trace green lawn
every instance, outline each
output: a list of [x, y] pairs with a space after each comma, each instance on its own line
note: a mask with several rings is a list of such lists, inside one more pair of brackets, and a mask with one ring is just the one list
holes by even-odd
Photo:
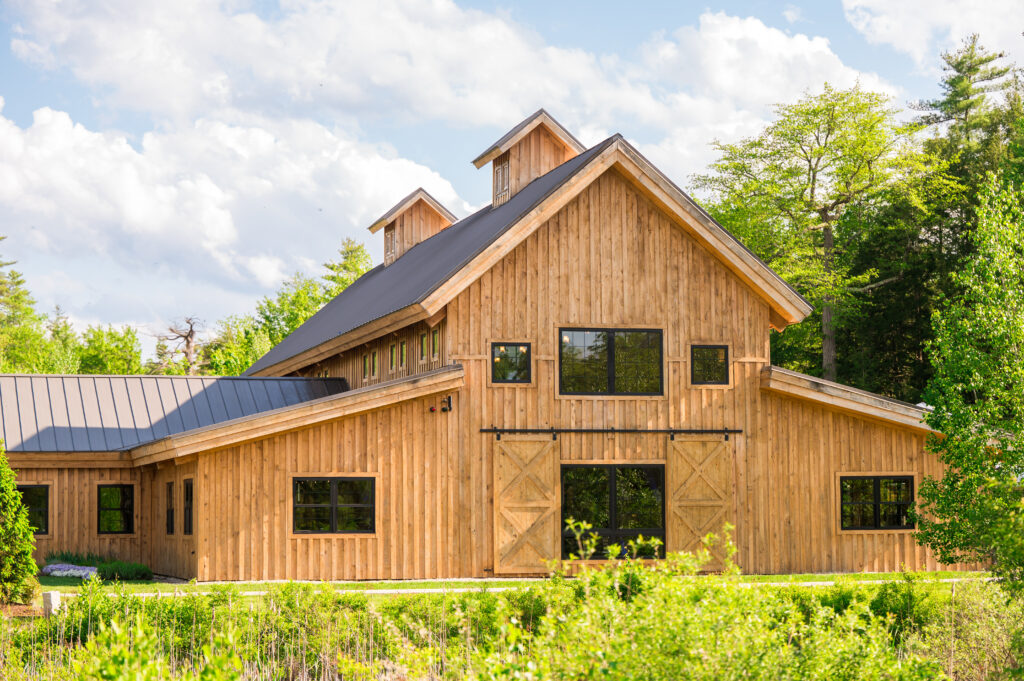
[[[340, 591], [407, 590], [428, 589], [480, 589], [518, 587], [526, 587], [538, 580], [522, 579], [482, 579], [478, 580], [392, 581], [335, 582], [331, 586]], [[797, 584], [811, 582], [875, 582], [901, 579], [901, 572], [887, 573], [756, 575], [742, 575], [737, 580], [742, 583], [762, 583]], [[223, 583], [171, 583], [155, 581], [130, 581], [119, 583], [105, 583], [104, 589], [125, 588], [128, 592], [143, 593], [165, 593], [215, 590], [219, 588], [225, 588]], [[76, 578], [43, 576], [39, 580], [44, 591], [76, 592], [82, 584], [82, 580]], [[936, 581], [944, 579], [980, 579], [990, 576], [983, 572], [946, 572], [915, 573], [921, 581]], [[274, 582], [248, 581], [229, 583], [231, 588], [240, 591], [266, 591]], [[707, 576], [712, 580], [721, 578], [713, 576]]]

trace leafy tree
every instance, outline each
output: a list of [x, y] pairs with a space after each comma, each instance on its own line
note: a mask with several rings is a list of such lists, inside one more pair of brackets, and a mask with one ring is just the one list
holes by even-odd
[[29, 523], [28, 509], [22, 504], [21, 495], [17, 490], [15, 474], [9, 466], [2, 442], [0, 442], [0, 603], [26, 603], [31, 601], [39, 587], [36, 575], [38, 568], [32, 556], [35, 543], [34, 535]]
[[[899, 124], [886, 96], [856, 87], [839, 91], [826, 84], [820, 95], [806, 95], [796, 103], [776, 106], [777, 119], [757, 136], [732, 144], [714, 142], [721, 157], [711, 165], [711, 173], [694, 177], [698, 187], [712, 192], [718, 205], [713, 212], [728, 223], [755, 251], [820, 309], [821, 342], [821, 371], [826, 379], [837, 379], [837, 316], [854, 302], [854, 294], [866, 287], [882, 285], [871, 270], [857, 274], [851, 266], [845, 218], [848, 210], [869, 202], [919, 171], [924, 161], [913, 153], [910, 129]], [[805, 370], [817, 339], [806, 327], [776, 343], [784, 362]], [[740, 210], [743, 218], [730, 222]], [[787, 342], [794, 337], [798, 346]]]
[[1021, 505], [1021, 481], [1024, 477], [1024, 322], [1024, 192], [1004, 185], [996, 176], [990, 175], [979, 201], [977, 227], [970, 237], [973, 254], [954, 278], [963, 294], [948, 301], [934, 316], [934, 340], [928, 345], [935, 372], [926, 392], [926, 401], [935, 408], [927, 417], [928, 424], [943, 435], [929, 439], [929, 447], [947, 466], [941, 479], [928, 479], [921, 485], [917, 515], [920, 540], [934, 549], [942, 562], [995, 560], [995, 570], [1024, 577], [1024, 552], [1003, 543], [1002, 532], [1014, 522], [1013, 510]]
[[86, 374], [139, 374], [143, 372], [141, 356], [141, 346], [136, 330], [129, 326], [118, 329], [108, 325], [107, 327], [89, 326], [82, 335], [82, 348], [80, 352], [80, 372]]

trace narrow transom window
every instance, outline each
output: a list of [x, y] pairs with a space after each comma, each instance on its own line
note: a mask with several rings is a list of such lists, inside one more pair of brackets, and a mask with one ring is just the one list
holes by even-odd
[[18, 485], [17, 489], [21, 495], [22, 504], [28, 509], [29, 523], [36, 535], [48, 535], [49, 501], [49, 485]]
[[166, 535], [173, 535], [175, 530], [174, 497], [174, 482], [167, 482], [165, 494], [166, 496]]
[[692, 345], [691, 350], [691, 385], [729, 385], [728, 346], [724, 345]]
[[396, 345], [392, 343], [389, 347], [389, 371], [394, 372], [396, 368]]
[[439, 355], [439, 329], [434, 329], [431, 333], [431, 356], [436, 359]]
[[494, 185], [494, 203], [500, 203], [508, 199], [509, 191], [510, 170], [509, 157], [509, 152], [506, 152], [494, 161], [493, 181]]
[[407, 345], [405, 340], [402, 340], [399, 345], [399, 366], [404, 369], [406, 365], [407, 357]]
[[182, 531], [183, 535], [189, 536], [193, 534], [193, 479], [187, 479], [183, 481], [183, 514]]
[[531, 383], [531, 343], [492, 343], [492, 383]]
[[636, 395], [659, 395], [663, 393], [662, 331], [658, 330], [632, 329], [560, 329], [560, 370], [559, 385], [561, 394], [599, 395], [603, 394]]
[[298, 533], [372, 533], [375, 529], [375, 479], [368, 477], [340, 478], [296, 478], [293, 482], [293, 532]]
[[424, 361], [428, 358], [427, 337], [427, 333], [421, 333], [419, 339], [419, 354], [420, 352], [419, 361]]
[[385, 257], [394, 257], [396, 249], [396, 228], [394, 223], [390, 223], [385, 228]]
[[377, 351], [371, 352], [370, 367], [370, 371], [371, 377], [376, 377], [378, 373], [378, 355]]
[[369, 357], [365, 353], [362, 357], [362, 374], [365, 381], [369, 376]]
[[134, 489], [133, 485], [110, 484], [106, 485], [98, 485], [98, 534], [132, 534], [134, 530]]
[[618, 557], [607, 555], [607, 545], [614, 542], [625, 548], [627, 542], [642, 535], [646, 538], [655, 537], [663, 540], [660, 555], [664, 556], [665, 522], [664, 499], [664, 465], [562, 465], [561, 470], [562, 520], [563, 535], [562, 558], [568, 558], [570, 554], [579, 554], [579, 547], [575, 535], [565, 529], [567, 520], [585, 521], [594, 527], [590, 532], [598, 536], [598, 558]]
[[898, 529], [913, 529], [914, 525], [907, 516], [914, 499], [913, 477], [909, 476], [890, 477], [884, 476], [851, 476], [840, 478], [841, 504], [841, 527], [845, 530]]

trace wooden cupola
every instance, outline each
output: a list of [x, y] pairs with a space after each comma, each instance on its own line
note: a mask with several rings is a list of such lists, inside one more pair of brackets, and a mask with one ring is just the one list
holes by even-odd
[[489, 162], [492, 163], [493, 186], [492, 203], [495, 207], [505, 202], [533, 180], [581, 153], [585, 148], [577, 139], [542, 108], [517, 125], [493, 144], [472, 162], [479, 169]]
[[384, 266], [389, 265], [412, 247], [436, 234], [456, 221], [456, 217], [438, 201], [422, 188], [418, 188], [385, 213], [367, 228], [374, 234], [383, 228], [385, 237]]

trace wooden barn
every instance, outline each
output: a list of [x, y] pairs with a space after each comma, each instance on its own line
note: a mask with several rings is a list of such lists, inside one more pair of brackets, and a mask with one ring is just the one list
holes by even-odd
[[245, 377], [0, 376], [0, 426], [37, 530], [38, 555], [57, 549], [90, 551], [146, 563], [159, 573], [202, 580], [448, 578], [538, 574], [570, 548], [562, 527], [567, 516], [590, 521], [604, 546], [642, 534], [662, 538], [668, 551], [694, 549], [703, 535], [732, 523], [739, 565], [749, 573], [877, 571], [938, 568], [934, 556], [917, 544], [906, 511], [922, 478], [942, 470], [923, 445], [929, 432], [917, 407], [770, 365], [769, 336], [805, 319], [811, 306], [618, 134], [587, 149], [542, 109], [519, 124], [473, 161], [493, 177], [492, 203], [460, 221], [422, 188], [413, 192], [369, 227], [384, 238], [384, 259], [249, 369]]

